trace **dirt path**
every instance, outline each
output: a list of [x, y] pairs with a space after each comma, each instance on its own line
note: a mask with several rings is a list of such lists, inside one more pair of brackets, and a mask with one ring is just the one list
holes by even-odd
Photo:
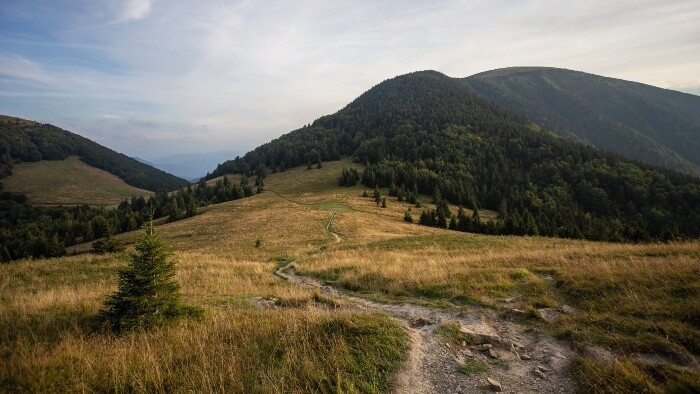
[[[500, 391], [508, 393], [568, 393], [574, 391], [574, 385], [568, 369], [573, 352], [563, 343], [552, 338], [537, 328], [527, 327], [501, 317], [492, 310], [474, 307], [470, 312], [453, 311], [409, 304], [395, 304], [381, 303], [343, 294], [341, 290], [323, 284], [314, 279], [302, 276], [295, 272], [294, 263], [290, 263], [274, 272], [280, 278], [344, 298], [355, 308], [384, 313], [398, 320], [405, 326], [411, 340], [411, 348], [402, 371], [396, 376], [393, 393], [473, 393], [499, 391], [486, 378], [492, 379], [500, 385]], [[459, 338], [465, 338], [462, 342], [458, 339], [447, 340], [435, 331], [446, 324], [459, 330]], [[332, 216], [327, 228], [329, 233]]]
[[331, 234], [335, 238], [335, 242], [338, 243], [344, 240], [345, 238], [343, 235], [333, 230], [332, 223], [336, 213], [335, 211], [332, 211], [330, 216], [329, 217], [328, 222], [326, 226], [326, 231]]

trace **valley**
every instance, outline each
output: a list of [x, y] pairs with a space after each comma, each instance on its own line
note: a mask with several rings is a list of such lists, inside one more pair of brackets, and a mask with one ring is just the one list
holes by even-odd
[[[308, 171], [304, 166], [268, 174], [263, 192], [244, 199], [212, 205], [190, 218], [157, 227], [178, 262], [178, 277], [185, 301], [205, 309], [202, 319], [187, 319], [159, 329], [118, 336], [104, 332], [97, 318], [103, 300], [116, 286], [116, 269], [126, 263], [125, 254], [90, 255], [86, 254], [49, 259], [26, 260], [0, 266], [0, 347], [6, 367], [0, 370], [0, 389], [7, 391], [291, 392], [387, 392], [490, 392], [488, 378], [499, 381], [504, 392], [569, 392], [575, 387], [585, 392], [682, 391], [698, 388], [698, 276], [700, 272], [700, 244], [696, 241], [657, 244], [620, 244], [556, 238], [481, 235], [407, 223], [403, 216], [410, 207], [416, 219], [421, 209], [389, 196], [386, 209], [363, 195], [364, 187], [338, 187], [341, 169], [360, 166], [349, 161], [333, 161]], [[116, 237], [130, 244], [136, 233], [126, 233]], [[419, 198], [425, 209], [435, 208], [426, 195]], [[496, 212], [482, 211], [483, 220], [495, 220]]]
[[171, 394], [176, 393], [296, 394], [673, 394], [700, 393], [700, 39], [700, 1], [406, 1], [69, 1], [0, 0], [0, 394], [49, 393]]

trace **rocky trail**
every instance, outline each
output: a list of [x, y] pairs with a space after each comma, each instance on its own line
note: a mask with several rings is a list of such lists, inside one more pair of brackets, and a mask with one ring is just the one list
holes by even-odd
[[[474, 307], [468, 312], [447, 310], [404, 303], [400, 304], [382, 303], [344, 294], [341, 290], [296, 273], [293, 261], [275, 272], [279, 277], [306, 287], [315, 288], [328, 295], [344, 299], [351, 308], [387, 314], [400, 322], [405, 328], [411, 340], [411, 348], [402, 371], [396, 376], [393, 393], [469, 393], [492, 392], [519, 393], [569, 393], [575, 390], [574, 383], [569, 373], [569, 364], [573, 353], [563, 342], [556, 340], [536, 327], [527, 327], [502, 317], [490, 309]], [[450, 331], [452, 335], [445, 335], [441, 332]]]

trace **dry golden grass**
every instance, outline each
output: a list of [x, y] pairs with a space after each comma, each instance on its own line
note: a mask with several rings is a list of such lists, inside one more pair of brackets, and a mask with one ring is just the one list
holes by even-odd
[[[94, 320], [103, 299], [116, 288], [116, 268], [125, 264], [124, 256], [78, 256], [42, 261], [26, 261], [0, 266], [0, 352], [4, 368], [0, 368], [0, 389], [23, 388], [29, 391], [204, 391], [259, 392], [358, 391], [376, 391], [385, 387], [387, 373], [401, 356], [405, 343], [402, 331], [385, 318], [338, 311], [298, 309], [260, 311], [253, 306], [252, 297], [269, 296], [288, 301], [286, 305], [306, 305], [303, 300], [316, 297], [311, 291], [279, 280], [271, 274], [280, 263], [296, 259], [298, 270], [375, 297], [467, 306], [478, 304], [499, 308], [502, 298], [515, 298], [515, 307], [532, 308], [572, 305], [579, 311], [562, 317], [552, 330], [583, 349], [589, 345], [603, 346], [623, 356], [615, 367], [584, 357], [576, 367], [597, 379], [579, 380], [586, 388], [643, 387], [649, 391], [671, 387], [655, 379], [654, 371], [640, 364], [631, 353], [653, 354], [679, 364], [663, 371], [669, 382], [697, 382], [697, 374], [683, 366], [687, 358], [700, 355], [700, 242], [656, 245], [625, 245], [533, 237], [487, 236], [455, 232], [405, 223], [402, 218], [409, 205], [388, 197], [388, 208], [378, 207], [371, 198], [361, 198], [363, 187], [337, 188], [340, 171], [348, 162], [324, 163], [322, 170], [301, 168], [269, 175], [262, 195], [208, 207], [194, 218], [157, 227], [164, 241], [175, 251], [185, 301], [206, 309], [203, 321], [188, 321], [151, 332], [117, 337], [105, 334]], [[613, 379], [634, 381], [626, 386], [605, 385]], [[331, 230], [345, 237], [341, 243], [327, 229], [332, 216]], [[133, 233], [119, 236], [128, 242], [135, 237]], [[412, 208], [416, 220], [421, 209]]]
[[115, 206], [122, 201], [133, 196], [150, 196], [152, 192], [134, 187], [127, 184], [121, 179], [110, 173], [85, 164], [77, 157], [73, 156], [65, 160], [55, 161], [43, 161], [17, 164], [13, 166], [13, 174], [3, 180], [4, 190], [23, 193], [27, 196], [30, 203], [48, 205], [72, 205], [85, 204], [97, 206]]
[[137, 332], [119, 336], [108, 334], [97, 318], [103, 299], [116, 288], [115, 269], [124, 264], [123, 256], [80, 256], [42, 261], [25, 261], [0, 267], [0, 351], [4, 364], [0, 371], [0, 391], [135, 392], [302, 392], [317, 391], [378, 392], [386, 388], [391, 372], [403, 356], [406, 342], [403, 331], [386, 317], [345, 312], [309, 309], [260, 310], [253, 307], [251, 297], [271, 295], [283, 299], [303, 299], [315, 296], [308, 290], [280, 280], [272, 275], [275, 263], [240, 260], [230, 256], [205, 254], [194, 252], [174, 252], [178, 262], [178, 277], [186, 302], [206, 308], [202, 321], [188, 320], [150, 332]]

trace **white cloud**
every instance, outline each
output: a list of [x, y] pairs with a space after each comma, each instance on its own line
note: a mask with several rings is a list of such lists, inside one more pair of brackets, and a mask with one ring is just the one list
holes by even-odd
[[44, 84], [53, 84], [57, 82], [55, 78], [45, 72], [39, 64], [16, 54], [8, 54], [0, 53], [0, 74], [6, 77]]
[[121, 3], [121, 8], [118, 12], [115, 19], [114, 19], [113, 23], [119, 23], [132, 20], [138, 20], [143, 18], [150, 13], [152, 5], [152, 0], [125, 0], [120, 2]]
[[[368, 88], [395, 75], [423, 69], [435, 69], [457, 78], [506, 66], [533, 65], [563, 67], [672, 88], [697, 89], [700, 73], [700, 8], [697, 0], [659, 1], [619, 1], [595, 0], [574, 3], [550, 0], [517, 2], [503, 0], [483, 1], [454, 0], [433, 2], [360, 0], [351, 2], [311, 0], [283, 1], [147, 1], [105, 2], [96, 0], [79, 9], [47, 16], [35, 11], [31, 18], [58, 24], [51, 32], [52, 41], [30, 48], [36, 56], [19, 55], [0, 45], [0, 72], [6, 77], [52, 85], [50, 89], [26, 92], [0, 84], [0, 107], [47, 121], [76, 117], [78, 130], [89, 136], [99, 130], [103, 142], [111, 132], [110, 146], [129, 152], [141, 149], [169, 149], [161, 154], [197, 149], [193, 141], [204, 147], [248, 149], [342, 107]], [[139, 144], [122, 138], [128, 132], [138, 136], [148, 124], [161, 125], [152, 129], [162, 144]]]

